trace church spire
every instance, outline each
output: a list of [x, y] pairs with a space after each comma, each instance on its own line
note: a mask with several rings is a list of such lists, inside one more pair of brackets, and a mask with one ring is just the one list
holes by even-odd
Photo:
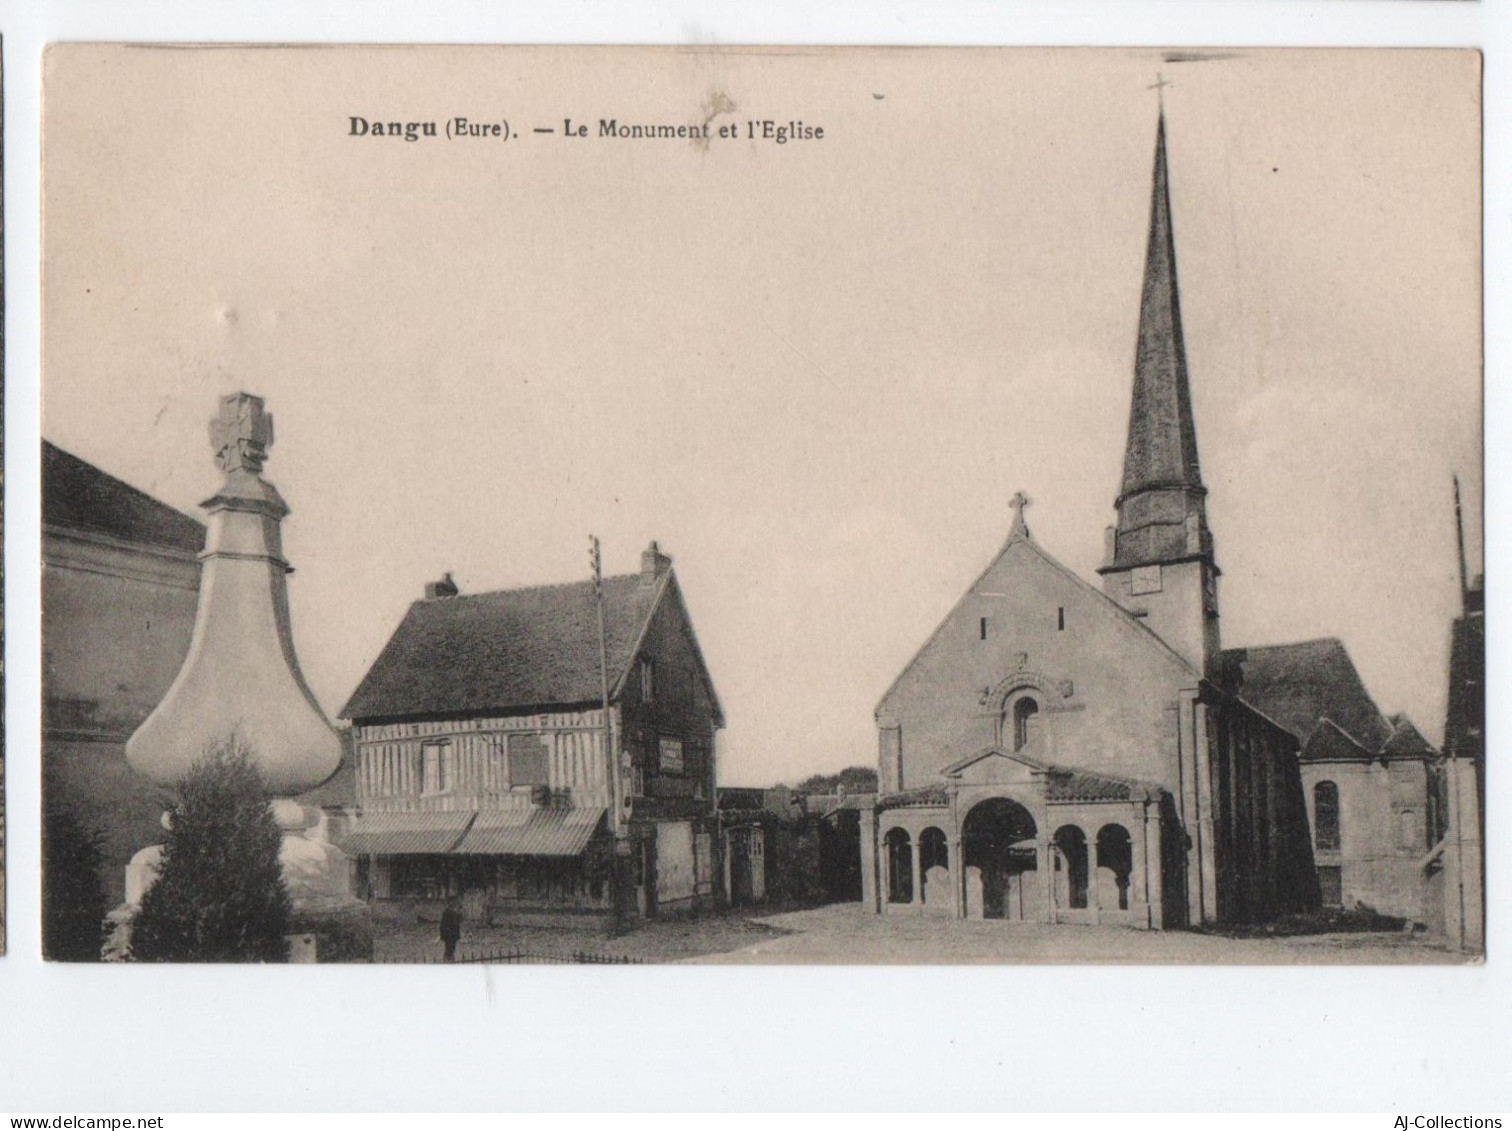
[[1219, 574], [1205, 512], [1206, 490], [1201, 481], [1182, 330], [1167, 170], [1165, 118], [1162, 107], [1157, 131], [1147, 251], [1141, 298], [1133, 390], [1122, 484], [1116, 501], [1117, 525], [1109, 528], [1105, 563], [1100, 569], [1106, 593], [1135, 615], [1200, 672], [1208, 673], [1220, 650], [1217, 585]]
[[1117, 500], [1118, 524], [1111, 566], [1122, 567], [1180, 560], [1196, 556], [1211, 557], [1212, 549], [1206, 518], [1183, 339], [1168, 180], [1164, 107], [1158, 121], [1146, 260], [1141, 299], [1135, 373], [1122, 482]]

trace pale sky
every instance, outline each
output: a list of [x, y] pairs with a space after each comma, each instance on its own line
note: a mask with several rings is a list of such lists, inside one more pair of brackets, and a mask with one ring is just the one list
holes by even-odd
[[[1465, 485], [1473, 570], [1480, 569], [1480, 241], [1478, 60], [1472, 52], [1259, 52], [1172, 63], [1155, 51], [614, 51], [449, 49], [170, 50], [65, 48], [50, 52], [46, 88], [44, 436], [188, 513], [217, 486], [205, 428], [221, 392], [262, 394], [278, 425], [266, 472], [294, 509], [284, 528], [296, 644], [313, 689], [334, 716], [426, 582], [451, 569], [465, 593], [586, 577], [588, 533], [603, 538], [606, 570], [629, 572], [652, 537], [672, 555], [729, 723], [719, 742], [723, 782], [758, 785], [876, 761], [872, 710], [886, 687], [1004, 541], [1014, 491], [1028, 492], [1034, 537], [1093, 582], [1122, 464], [1149, 197], [1157, 73], [1164, 73], [1175, 239], [1199, 446], [1219, 564], [1225, 646], [1341, 636], [1383, 710], [1406, 710], [1432, 740], [1441, 733], [1449, 623], [1459, 606], [1450, 474]], [[563, 139], [560, 120], [695, 123], [729, 100], [713, 123], [801, 119], [826, 137], [793, 143]], [[506, 119], [509, 142], [348, 138], [352, 114], [386, 120]]]

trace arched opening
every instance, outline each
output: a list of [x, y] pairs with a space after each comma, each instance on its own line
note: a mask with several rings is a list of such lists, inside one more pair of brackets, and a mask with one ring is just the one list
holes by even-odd
[[1319, 781], [1314, 788], [1314, 828], [1315, 848], [1322, 850], [1340, 850], [1342, 842], [1338, 786], [1332, 781]]
[[1100, 829], [1097, 836], [1098, 882], [1099, 905], [1110, 909], [1116, 905], [1118, 910], [1128, 910], [1130, 882], [1133, 866], [1132, 840], [1128, 831], [1120, 824], [1110, 823]]
[[885, 841], [887, 868], [887, 882], [888, 903], [913, 903], [912, 848], [910, 836], [906, 830], [894, 827], [886, 834]]
[[962, 857], [966, 875], [968, 915], [986, 918], [1014, 919], [1037, 918], [1035, 897], [1029, 888], [1037, 868], [1036, 847], [1037, 827], [1032, 816], [1024, 806], [1008, 798], [990, 798], [979, 803], [969, 811], [962, 827]]
[[1085, 910], [1088, 906], [1088, 857], [1086, 836], [1079, 826], [1067, 825], [1057, 830], [1054, 836], [1056, 851], [1056, 894], [1058, 906]]
[[1035, 744], [1039, 727], [1039, 704], [1033, 697], [1026, 695], [1014, 701], [1012, 709], [1012, 747], [1015, 752]]
[[944, 832], [940, 829], [932, 826], [923, 830], [919, 836], [920, 871], [922, 891], [922, 902], [927, 905], [940, 904], [948, 907], [950, 903], [949, 866], [947, 841]]

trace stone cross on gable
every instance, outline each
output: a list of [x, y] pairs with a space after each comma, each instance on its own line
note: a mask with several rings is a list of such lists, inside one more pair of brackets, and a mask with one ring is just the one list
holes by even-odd
[[1025, 510], [1032, 500], [1023, 491], [1017, 491], [1008, 504], [1015, 511], [1013, 526], [1014, 533], [1021, 533], [1027, 536], [1028, 530], [1025, 515]]
[[225, 473], [240, 470], [260, 475], [268, 448], [274, 443], [273, 416], [264, 411], [262, 398], [243, 393], [221, 396], [218, 414], [210, 423], [210, 436], [216, 464]]

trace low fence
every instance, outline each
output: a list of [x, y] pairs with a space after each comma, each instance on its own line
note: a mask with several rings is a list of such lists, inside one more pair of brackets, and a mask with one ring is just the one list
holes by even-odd
[[[457, 964], [538, 964], [633, 965], [644, 964], [642, 959], [580, 951], [565, 953], [554, 953], [513, 948], [502, 948], [485, 951], [461, 951], [451, 962]], [[378, 964], [450, 964], [440, 956], [430, 956], [410, 958], [395, 956], [376, 958]]]

